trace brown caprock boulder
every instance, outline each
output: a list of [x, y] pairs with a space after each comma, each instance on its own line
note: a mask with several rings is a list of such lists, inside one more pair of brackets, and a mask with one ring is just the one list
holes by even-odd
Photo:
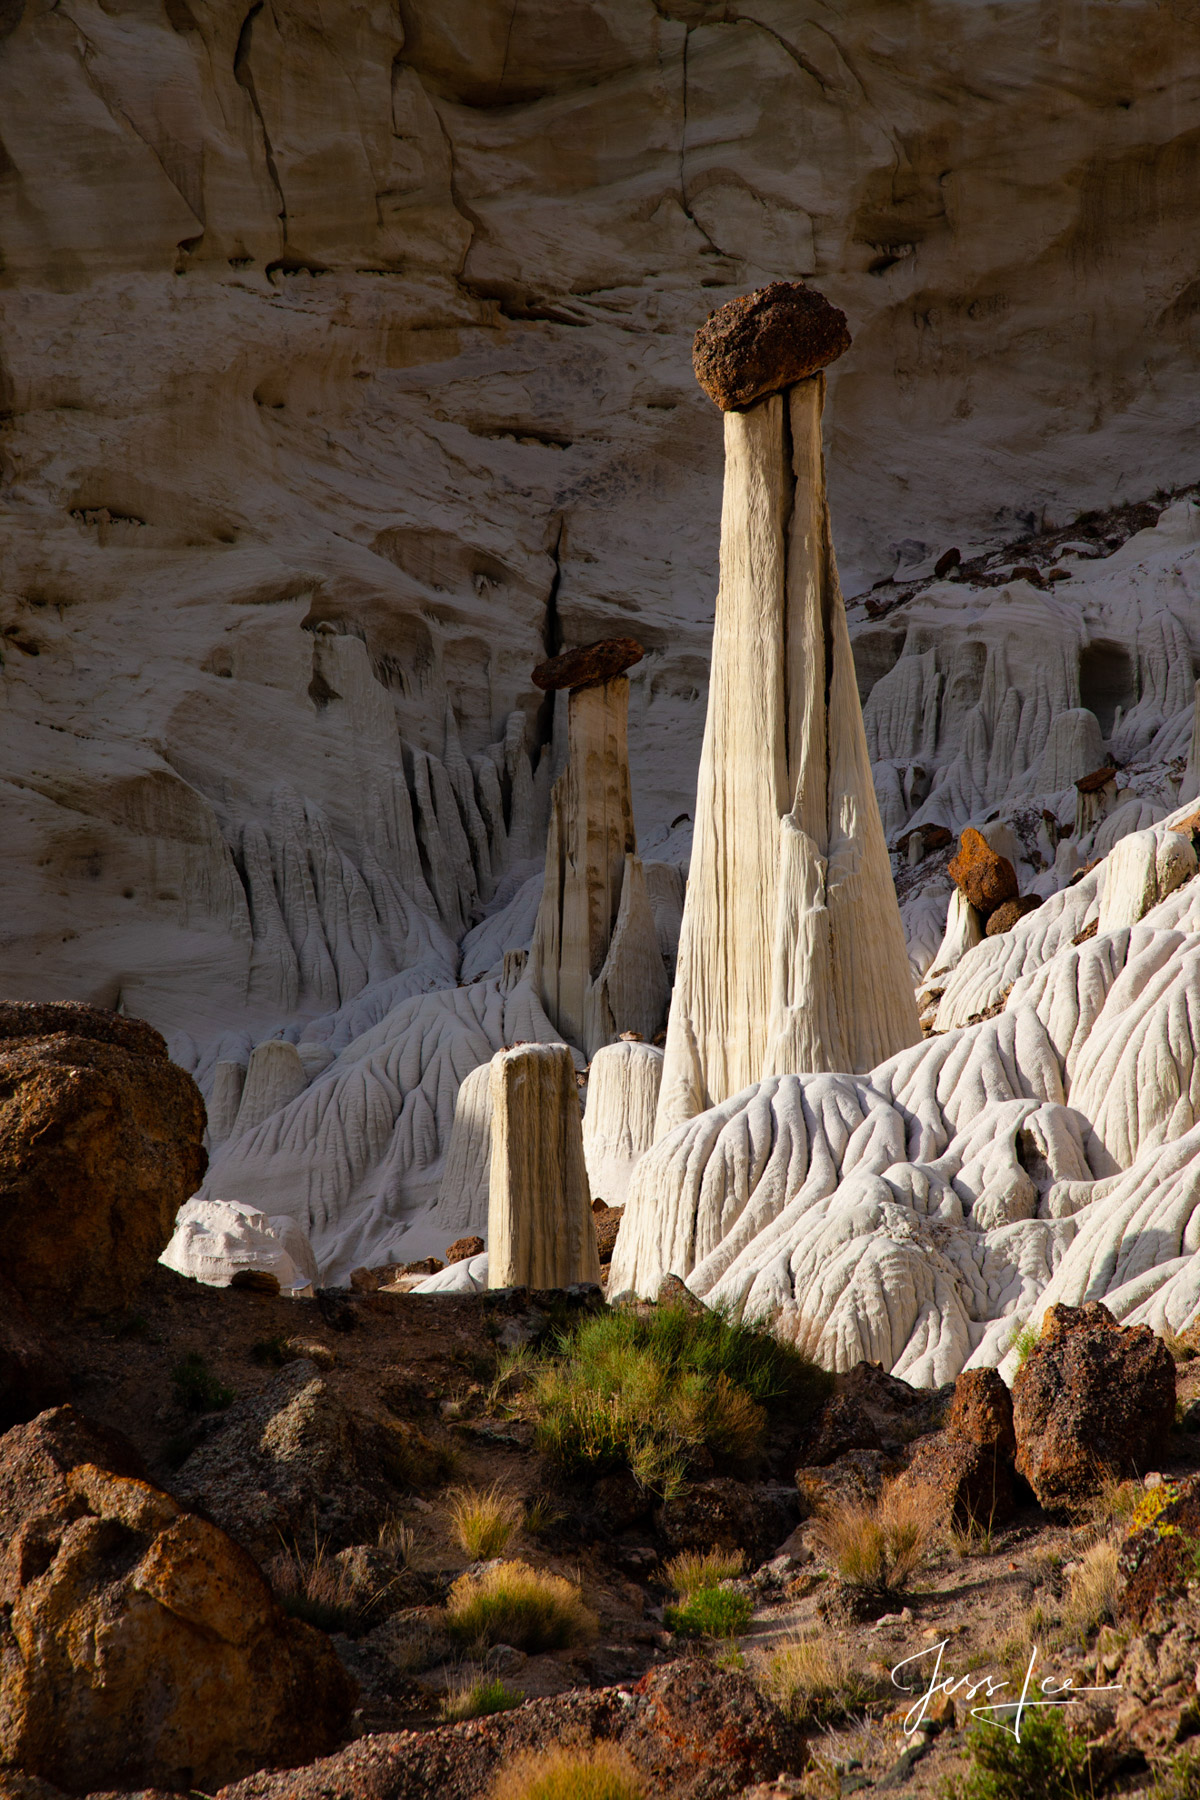
[[256, 1769], [294, 1766], [331, 1751], [346, 1732], [354, 1697], [352, 1684], [324, 1635], [282, 1613], [257, 1565], [219, 1529], [137, 1475], [133, 1449], [64, 1405], [8, 1432], [0, 1443], [0, 1767], [44, 1778], [70, 1793], [148, 1786], [205, 1793]]
[[142, 1021], [76, 1003], [0, 1003], [0, 1233], [4, 1237], [4, 1276], [36, 1312], [68, 1308], [101, 1312], [125, 1305], [168, 1243], [178, 1208], [197, 1188], [206, 1168], [204, 1102], [191, 1076], [169, 1060], [163, 1038]]
[[1173, 1423], [1176, 1396], [1175, 1365], [1164, 1343], [1146, 1326], [1121, 1328], [1104, 1305], [1091, 1301], [1080, 1308], [1053, 1305], [1045, 1315], [1041, 1336], [1015, 1377], [1012, 1391], [1017, 1450], [1016, 1466], [1048, 1513], [1070, 1516], [1096, 1495], [1104, 1479], [1139, 1476], [1160, 1464]]

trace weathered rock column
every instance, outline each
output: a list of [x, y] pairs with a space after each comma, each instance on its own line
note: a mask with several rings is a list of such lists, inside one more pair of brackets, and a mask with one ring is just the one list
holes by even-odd
[[567, 1039], [590, 1055], [627, 1029], [652, 1038], [662, 1027], [669, 991], [634, 829], [627, 746], [628, 682], [623, 671], [642, 657], [641, 645], [628, 638], [602, 641], [542, 663], [533, 673], [533, 681], [546, 691], [568, 688], [568, 762], [553, 791], [544, 889], [526, 970], [550, 1018]]
[[545, 1289], [601, 1279], [596, 1234], [591, 1212], [574, 1063], [566, 1045], [527, 1045], [496, 1053], [490, 1065], [492, 1112], [488, 1231], [488, 1287], [531, 1286]]
[[656, 1126], [657, 1136], [768, 1074], [843, 1069], [863, 1072], [920, 1037], [905, 944], [872, 778], [829, 525], [821, 436], [825, 368], [850, 346], [844, 316], [819, 295], [799, 284], [778, 283], [718, 310], [697, 335], [693, 358], [699, 382], [725, 413], [726, 470], [708, 711], [698, 782], [695, 832]]
[[652, 1146], [663, 1059], [663, 1050], [644, 1042], [623, 1041], [600, 1048], [589, 1069], [587, 1103], [583, 1124], [583, 1142], [591, 1194], [612, 1207], [625, 1205], [629, 1184], [636, 1162]]

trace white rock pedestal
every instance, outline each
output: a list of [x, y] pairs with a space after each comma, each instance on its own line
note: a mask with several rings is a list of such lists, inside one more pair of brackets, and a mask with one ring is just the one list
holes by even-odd
[[528, 1045], [498, 1052], [491, 1061], [492, 1137], [488, 1218], [488, 1284], [491, 1289], [522, 1285], [540, 1289], [600, 1280], [599, 1258], [584, 1157], [579, 1101], [573, 1060], [566, 1045]]

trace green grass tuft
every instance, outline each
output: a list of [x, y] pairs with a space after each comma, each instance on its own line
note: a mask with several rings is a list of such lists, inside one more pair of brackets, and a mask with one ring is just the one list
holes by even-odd
[[508, 1687], [499, 1677], [478, 1674], [464, 1682], [444, 1698], [440, 1707], [441, 1718], [447, 1722], [458, 1722], [493, 1715], [520, 1705], [524, 1698], [523, 1694]]
[[664, 1619], [669, 1628], [685, 1636], [703, 1636], [721, 1639], [737, 1638], [745, 1633], [753, 1616], [753, 1602], [747, 1597], [724, 1588], [705, 1588], [692, 1593], [681, 1606], [665, 1608]]
[[667, 1495], [677, 1490], [704, 1451], [728, 1465], [743, 1466], [760, 1454], [773, 1415], [794, 1423], [814, 1414], [830, 1390], [832, 1377], [764, 1329], [734, 1322], [722, 1310], [666, 1304], [651, 1308], [620, 1307], [588, 1319], [558, 1339], [558, 1355], [538, 1372], [528, 1393], [537, 1447], [567, 1473], [594, 1475], [618, 1468], [629, 1468], [644, 1488]]

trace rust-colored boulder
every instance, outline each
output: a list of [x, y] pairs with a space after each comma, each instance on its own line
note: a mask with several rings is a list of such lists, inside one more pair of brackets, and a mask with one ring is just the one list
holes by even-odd
[[1013, 1480], [1015, 1447], [1012, 1400], [1004, 1381], [994, 1369], [965, 1370], [957, 1379], [945, 1430], [917, 1445], [908, 1468], [900, 1477], [898, 1485], [926, 1495], [933, 1507], [960, 1527], [993, 1527], [1011, 1518], [1015, 1503]]
[[544, 691], [590, 687], [611, 680], [642, 659], [645, 654], [642, 645], [632, 637], [613, 637], [591, 643], [542, 662], [533, 669], [531, 677], [535, 685]]
[[1062, 1305], [1049, 1308], [1040, 1337], [1013, 1381], [1013, 1403], [1017, 1450], [1016, 1465], [1047, 1512], [1068, 1517], [1087, 1505], [1105, 1478], [1137, 1477], [1161, 1462], [1175, 1415], [1175, 1365], [1164, 1343], [1147, 1326], [1120, 1327], [1103, 1304], [1091, 1301], [1078, 1309]]
[[1022, 918], [1034, 910], [1038, 909], [1042, 903], [1041, 896], [1029, 894], [1003, 903], [988, 918], [985, 929], [985, 936], [992, 937], [1001, 935], [1009, 931]]
[[739, 297], [714, 312], [696, 333], [693, 345], [693, 367], [698, 383], [723, 411], [741, 410], [814, 374], [840, 357], [852, 344], [844, 313], [804, 283], [775, 282], [746, 296]]
[[1120, 1618], [1140, 1628], [1157, 1603], [1168, 1601], [1195, 1580], [1195, 1547], [1200, 1538], [1200, 1476], [1193, 1475], [1148, 1491], [1134, 1514], [1131, 1530], [1121, 1547], [1118, 1564], [1126, 1582], [1119, 1603]]
[[483, 1253], [485, 1246], [483, 1238], [477, 1235], [468, 1235], [451, 1242], [445, 1253], [445, 1262], [447, 1266], [470, 1259]]
[[282, 1612], [257, 1566], [222, 1531], [140, 1477], [132, 1449], [86, 1422], [69, 1405], [46, 1413], [0, 1437], [0, 1763], [53, 1782], [71, 1794], [143, 1786], [208, 1791], [251, 1770], [301, 1763], [333, 1749], [348, 1726], [354, 1696], [351, 1684], [326, 1638]]
[[192, 1077], [169, 1060], [163, 1039], [145, 1022], [70, 1003], [0, 1005], [0, 1228], [5, 1243], [5, 1273], [34, 1310], [63, 1307], [100, 1312], [124, 1306], [149, 1273], [170, 1238], [178, 1208], [198, 1187], [206, 1168], [204, 1103]]
[[969, 827], [961, 833], [959, 853], [948, 864], [948, 873], [968, 902], [986, 919], [1004, 903], [1018, 898], [1018, 884], [1012, 862], [995, 852], [978, 831]]

